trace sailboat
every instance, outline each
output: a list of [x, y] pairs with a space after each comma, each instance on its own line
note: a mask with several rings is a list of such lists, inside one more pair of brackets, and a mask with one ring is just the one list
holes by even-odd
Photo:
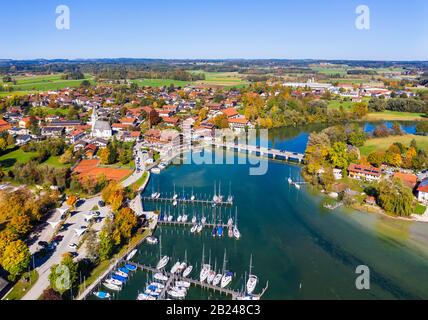
[[237, 209], [236, 207], [235, 218], [235, 224], [233, 228], [233, 234], [234, 236], [237, 240], [240, 239], [241, 235], [237, 226], [238, 221], [237, 218]]
[[228, 203], [231, 204], [233, 203], [233, 199], [234, 199], [231, 193], [231, 182], [229, 182], [229, 194], [227, 200]]
[[193, 201], [195, 200], [195, 197], [193, 193], [193, 186], [192, 188], [192, 194], [190, 200]]
[[176, 193], [175, 188], [175, 182], [174, 184], [174, 189], [173, 200], [176, 200], [178, 196]]
[[189, 265], [183, 272], [183, 277], [186, 277], [184, 278], [188, 277], [193, 270], [193, 266], [191, 265]]
[[168, 222], [172, 222], [173, 220], [173, 214], [172, 216], [169, 209], [169, 212], [167, 220]]
[[223, 235], [223, 228], [221, 222], [221, 208], [219, 208], [219, 224], [217, 228], [217, 235], [218, 237], [222, 237]]
[[[213, 281], [216, 275], [216, 271], [215, 270], [217, 266], [216, 265], [216, 261], [215, 264], [214, 269], [210, 270], [207, 278], [207, 283], [211, 284]], [[211, 260], [211, 251], [210, 253], [210, 262]], [[211, 264], [211, 262], [208, 263]]]
[[201, 233], [203, 228], [203, 226], [200, 222], [198, 225], [197, 223], [197, 227], [196, 231], [197, 233]]
[[181, 265], [181, 264], [178, 260], [173, 266], [170, 271], [171, 274], [173, 274], [177, 273]]
[[188, 216], [185, 212], [184, 205], [183, 208], [182, 222], [185, 222], [183, 223], [187, 222], [188, 218]]
[[197, 230], [198, 226], [199, 225], [195, 224], [191, 227], [190, 231], [191, 233], [195, 233]]
[[203, 226], [206, 222], [206, 217], [204, 215], [204, 207], [202, 207], [202, 214], [201, 223]]
[[221, 180], [219, 183], [219, 189], [218, 202], [222, 202], [223, 198], [223, 196], [221, 194]]
[[167, 265], [169, 261], [169, 257], [167, 256], [163, 256], [162, 258], [162, 254], [161, 252], [162, 248], [161, 239], [161, 235], [159, 240], [160, 244], [160, 259], [156, 267], [157, 270], [161, 270], [162, 269]]
[[289, 172], [288, 182], [290, 185], [293, 184], [293, 181], [291, 177], [291, 169], [290, 167]]
[[212, 236], [215, 237], [217, 236], [217, 228], [216, 221], [215, 212], [215, 208], [213, 211], [213, 220], [214, 226], [212, 232]]
[[227, 264], [226, 255], [226, 249], [225, 249], [223, 265], [223, 275], [221, 279], [221, 283], [220, 284], [221, 288], [224, 288], [229, 285], [232, 280], [233, 274], [232, 272], [226, 270], [226, 262]]
[[155, 273], [157, 274], [153, 274], [155, 275], [153, 276], [155, 280], [161, 281], [165, 281], [164, 282], [168, 280], [168, 277], [164, 275], [161, 273]]
[[250, 257], [249, 277], [249, 278], [246, 284], [247, 293], [250, 294], [252, 294], [256, 287], [258, 282], [258, 277], [252, 274], [252, 253]]
[[153, 199], [155, 199], [157, 195], [157, 192], [154, 192], [154, 188], [152, 186], [152, 190], [151, 197]]
[[215, 181], [214, 188], [213, 202], [216, 203], [218, 202], [218, 197], [216, 193], [216, 183]]
[[205, 264], [204, 261], [205, 258], [204, 253], [204, 247], [203, 245], [202, 262], [201, 264], [202, 266], [200, 273], [200, 281], [203, 282], [207, 279], [210, 269], [211, 268], [209, 264]]
[[229, 218], [227, 222], [227, 224], [229, 227], [233, 226], [233, 219], [230, 214], [229, 212]]

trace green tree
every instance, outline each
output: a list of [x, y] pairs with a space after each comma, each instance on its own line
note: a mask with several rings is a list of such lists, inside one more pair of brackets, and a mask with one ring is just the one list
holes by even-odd
[[74, 287], [77, 283], [79, 274], [78, 273], [78, 263], [74, 262], [71, 254], [67, 253], [63, 255], [63, 259], [59, 265], [57, 264], [52, 266], [50, 271], [49, 278], [51, 288], [58, 292], [62, 294]]
[[103, 261], [107, 260], [110, 258], [113, 251], [114, 246], [114, 242], [112, 236], [113, 228], [113, 224], [112, 222], [108, 217], [105, 222], [104, 226], [99, 235], [99, 247], [98, 252], [100, 260]]
[[6, 246], [2, 255], [0, 263], [4, 270], [6, 270], [9, 274], [9, 279], [13, 281], [20, 275], [27, 270], [30, 262], [31, 254], [27, 245], [21, 240], [17, 240], [10, 243]]
[[329, 157], [330, 161], [334, 167], [338, 168], [345, 169], [348, 167], [347, 146], [344, 142], [337, 142], [333, 144], [332, 148], [330, 148], [329, 153]]
[[414, 198], [411, 190], [407, 187], [402, 185], [401, 181], [398, 179], [389, 180], [385, 179], [380, 182], [378, 191], [379, 195], [378, 199], [379, 201], [379, 205], [388, 213], [393, 215], [406, 217], [410, 216], [413, 212], [413, 200]]

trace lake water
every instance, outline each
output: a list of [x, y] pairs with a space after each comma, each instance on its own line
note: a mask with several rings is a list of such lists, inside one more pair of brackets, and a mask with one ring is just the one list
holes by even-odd
[[[300, 166], [271, 161], [266, 175], [258, 176], [249, 176], [249, 165], [191, 165], [171, 166], [159, 175], [152, 175], [146, 194], [159, 187], [162, 192], [173, 192], [175, 183], [176, 192], [190, 195], [192, 191], [199, 197], [206, 197], [213, 194], [214, 183], [221, 181], [222, 193], [228, 195], [230, 182], [235, 199], [233, 208], [224, 208], [221, 212], [224, 221], [238, 209], [238, 223], [242, 236], [241, 240], [212, 238], [210, 229], [204, 230], [201, 235], [193, 235], [187, 227], [158, 227], [155, 236], [162, 236], [162, 253], [172, 257], [168, 269], [178, 260], [183, 260], [186, 252], [188, 262], [197, 267], [192, 276], [198, 279], [204, 245], [206, 263], [211, 255], [211, 265], [217, 264], [217, 270], [222, 268], [225, 248], [227, 253], [227, 269], [236, 273], [231, 287], [238, 290], [242, 289], [251, 254], [253, 255], [253, 273], [259, 276], [260, 282], [256, 290], [258, 293], [269, 281], [269, 287], [262, 299], [428, 299], [428, 224], [398, 221], [377, 215], [344, 210], [329, 211], [320, 207], [321, 198], [307, 186], [299, 190], [288, 184], [287, 178], [290, 174], [296, 180], [300, 174]], [[305, 130], [291, 129], [273, 130], [270, 145], [295, 152], [304, 152], [309, 131], [322, 129], [312, 127]], [[135, 299], [139, 290], [143, 291], [149, 276], [139, 270], [115, 299]], [[153, 246], [143, 244], [134, 260], [154, 266], [159, 258], [159, 245]], [[371, 290], [358, 290], [355, 285], [356, 269], [360, 264], [370, 267]], [[192, 288], [187, 299], [217, 299], [226, 298], [210, 291]], [[156, 209], [178, 215], [183, 209], [164, 204], [144, 203], [146, 211]], [[186, 206], [185, 210], [191, 218], [193, 214], [200, 216], [203, 209], [206, 216], [212, 214], [212, 207]], [[246, 156], [228, 152], [227, 157], [231, 160]]]

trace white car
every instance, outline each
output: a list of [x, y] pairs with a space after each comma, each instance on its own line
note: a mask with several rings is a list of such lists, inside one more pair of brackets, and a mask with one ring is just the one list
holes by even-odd
[[69, 246], [69, 248], [76, 249], [77, 248], [77, 244], [73, 243], [71, 243], [67, 246]]

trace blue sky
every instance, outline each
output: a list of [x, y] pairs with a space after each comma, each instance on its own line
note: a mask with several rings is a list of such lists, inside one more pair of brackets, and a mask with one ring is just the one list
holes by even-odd
[[[428, 0], [393, 1], [389, 0], [245, 0], [120, 0], [114, 1], [102, 0], [15, 0], [2, 2], [0, 14], [0, 29], [2, 33], [0, 40], [0, 58], [26, 59], [35, 58], [110, 58], [126, 57], [141, 58], [241, 58], [338, 59], [401, 60], [428, 60]], [[55, 8], [62, 4], [69, 6], [71, 13], [71, 29], [64, 31], [57, 30], [55, 26], [56, 15]], [[371, 20], [371, 30], [359, 30], [355, 27], [356, 7], [363, 4], [370, 8]]]

